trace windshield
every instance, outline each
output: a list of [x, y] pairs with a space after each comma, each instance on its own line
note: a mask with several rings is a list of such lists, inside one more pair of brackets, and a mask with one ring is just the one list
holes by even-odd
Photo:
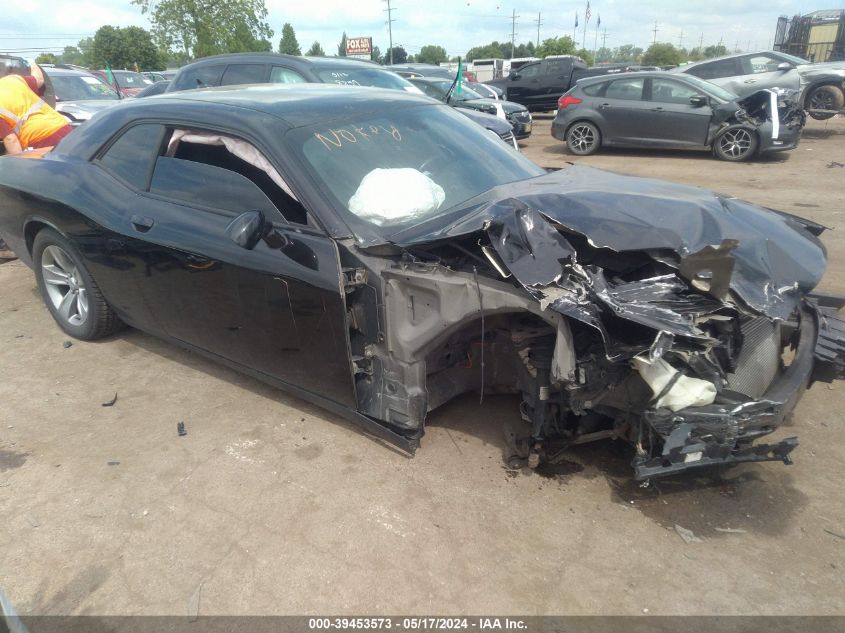
[[119, 86], [125, 88], [137, 88], [141, 89], [154, 83], [141, 75], [142, 74], [126, 71], [113, 71], [113, 75]]
[[377, 68], [347, 68], [329, 68], [317, 70], [317, 74], [322, 82], [346, 85], [376, 87], [418, 93], [418, 89], [405, 79], [394, 73]]
[[812, 63], [802, 58], [792, 55], [780, 52], [778, 52], [777, 56], [796, 65], [804, 65]]
[[57, 101], [100, 100], [116, 100], [120, 98], [115, 90], [93, 76], [64, 76], [48, 75], [53, 86]]
[[[484, 99], [485, 97], [467, 86], [466, 83], [462, 83], [460, 94], [459, 95], [457, 85], [453, 92], [450, 101], [463, 101], [479, 99]], [[445, 79], [442, 80], [430, 82], [442, 91], [444, 97], [452, 85], [453, 81]]]
[[288, 132], [288, 137], [295, 147], [294, 152], [305, 157], [306, 166], [321, 189], [329, 193], [354, 230], [356, 223], [366, 222], [370, 231], [381, 226], [383, 236], [444, 213], [498, 185], [541, 175], [546, 172], [507, 145], [495, 135], [449, 107], [438, 105], [413, 105], [377, 115], [369, 115], [294, 129]]
[[739, 97], [735, 94], [717, 85], [701, 79], [700, 78], [690, 75], [685, 78], [689, 84], [692, 84], [706, 94], [726, 102], [732, 101], [736, 101]]

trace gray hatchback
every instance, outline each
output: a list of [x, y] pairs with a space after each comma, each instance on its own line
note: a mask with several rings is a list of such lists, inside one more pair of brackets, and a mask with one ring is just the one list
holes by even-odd
[[806, 117], [793, 92], [762, 90], [742, 99], [722, 88], [692, 76], [672, 75], [662, 72], [637, 72], [583, 79], [559, 99], [557, 114], [552, 125], [552, 136], [566, 142], [570, 151], [578, 155], [593, 154], [601, 147], [610, 145], [664, 148], [711, 148], [717, 158], [732, 161], [746, 160], [760, 153], [793, 149], [797, 146]]

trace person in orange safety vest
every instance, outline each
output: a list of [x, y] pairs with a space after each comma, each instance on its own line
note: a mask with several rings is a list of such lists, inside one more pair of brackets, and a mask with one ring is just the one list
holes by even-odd
[[43, 88], [44, 78], [41, 70], [35, 63], [31, 67], [31, 76], [10, 75], [8, 67], [0, 63], [0, 137], [8, 154], [17, 154], [28, 148], [37, 148], [54, 146], [65, 136], [73, 130], [66, 119], [47, 104], [38, 94]]

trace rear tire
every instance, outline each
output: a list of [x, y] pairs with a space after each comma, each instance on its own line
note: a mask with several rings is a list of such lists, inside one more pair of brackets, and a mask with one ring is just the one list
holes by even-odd
[[719, 134], [713, 142], [712, 147], [713, 154], [719, 159], [734, 162], [745, 161], [755, 155], [759, 146], [759, 140], [755, 131], [745, 126], [735, 125], [728, 127]]
[[[812, 90], [806, 100], [806, 109], [841, 110], [845, 104], [845, 95], [842, 90], [835, 86], [829, 85], [824, 85]], [[837, 114], [834, 113], [810, 113], [811, 117], [817, 120], [825, 120], [831, 118]]]
[[109, 335], [120, 329], [122, 323], [104, 299], [98, 286], [84, 264], [80, 253], [69, 240], [53, 229], [44, 228], [36, 235], [33, 245], [33, 265], [40, 293], [48, 309], [62, 330], [71, 336], [83, 340], [96, 340]]
[[566, 133], [566, 140], [567, 146], [570, 152], [576, 155], [585, 156], [596, 153], [601, 146], [601, 134], [596, 125], [587, 121], [580, 121], [571, 125]]

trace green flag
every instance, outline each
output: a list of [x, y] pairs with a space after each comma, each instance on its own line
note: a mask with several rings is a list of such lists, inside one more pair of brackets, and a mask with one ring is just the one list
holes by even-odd
[[108, 62], [106, 62], [106, 73], [107, 81], [108, 81], [110, 85], [114, 86], [115, 82], [115, 80], [112, 71]]
[[461, 95], [462, 91], [463, 74], [463, 70], [462, 63], [460, 58], [458, 58], [458, 62], [457, 79], [455, 89], [456, 95]]

